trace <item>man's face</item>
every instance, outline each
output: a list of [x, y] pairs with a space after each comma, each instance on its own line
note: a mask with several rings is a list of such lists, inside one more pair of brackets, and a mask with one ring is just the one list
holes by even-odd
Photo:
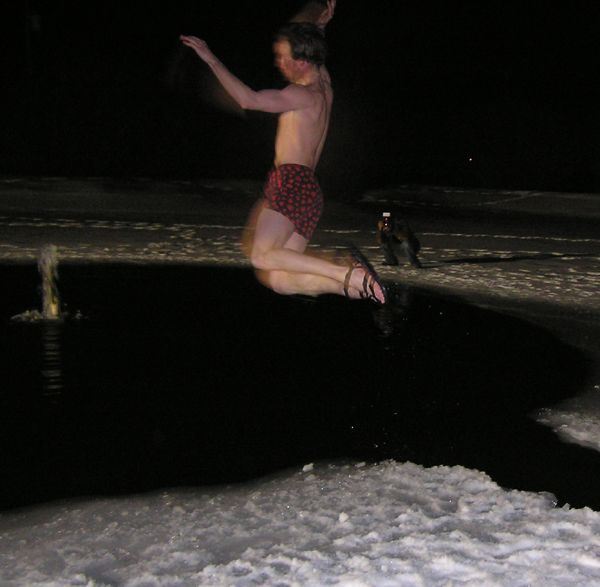
[[275, 59], [275, 65], [287, 81], [294, 82], [298, 80], [302, 75], [304, 71], [304, 60], [297, 60], [292, 57], [292, 52], [290, 44], [287, 40], [279, 40], [274, 43], [273, 48]]

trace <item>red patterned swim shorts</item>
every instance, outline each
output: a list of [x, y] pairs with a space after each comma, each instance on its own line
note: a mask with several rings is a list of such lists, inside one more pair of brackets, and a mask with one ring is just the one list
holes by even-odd
[[323, 195], [313, 170], [306, 166], [298, 164], [284, 164], [270, 171], [265, 184], [264, 193], [267, 208], [280, 213], [290, 220], [294, 225], [296, 232], [309, 241], [316, 227], [323, 210]]

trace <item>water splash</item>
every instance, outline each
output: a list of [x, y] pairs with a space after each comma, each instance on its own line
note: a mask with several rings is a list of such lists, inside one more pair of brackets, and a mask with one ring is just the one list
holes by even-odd
[[38, 268], [42, 281], [42, 318], [46, 320], [55, 320], [60, 319], [60, 298], [57, 285], [58, 277], [58, 251], [56, 246], [52, 245], [46, 245], [41, 251], [38, 261]]
[[40, 330], [41, 356], [40, 372], [44, 397], [54, 403], [60, 400], [63, 387], [62, 362], [62, 354], [63, 318], [60, 306], [60, 298], [57, 284], [58, 280], [58, 251], [55, 245], [46, 245], [41, 249], [37, 265], [41, 280], [42, 310], [28, 310], [11, 318], [11, 322], [18, 322], [35, 324], [39, 325]]
[[[40, 289], [42, 298], [42, 307], [41, 312], [38, 310], [28, 310], [12, 317], [10, 321], [17, 322], [29, 322], [52, 321], [58, 322], [63, 320], [60, 305], [60, 298], [57, 284], [58, 280], [58, 248], [54, 245], [45, 245], [40, 252], [37, 265], [41, 280], [41, 285]], [[75, 318], [79, 318], [78, 314]]]

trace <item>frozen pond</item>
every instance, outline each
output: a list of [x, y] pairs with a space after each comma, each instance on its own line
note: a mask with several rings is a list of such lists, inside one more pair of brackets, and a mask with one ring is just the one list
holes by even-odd
[[5, 507], [70, 496], [123, 494], [165, 487], [242, 481], [314, 461], [412, 461], [425, 465], [461, 465], [485, 471], [502, 486], [553, 493], [562, 504], [599, 507], [600, 481], [587, 473], [600, 462], [597, 452], [562, 443], [552, 431], [534, 422], [531, 412], [577, 393], [588, 367], [584, 357], [541, 330], [512, 318], [408, 289], [396, 288], [394, 305], [382, 309], [333, 297], [314, 299], [280, 297], [259, 286], [249, 270], [184, 266], [66, 265], [60, 267], [60, 290], [66, 317], [62, 322], [15, 323], [8, 318], [39, 305], [37, 271], [31, 265], [2, 266], [5, 294], [2, 353], [4, 379], [2, 423], [5, 472], [13, 480], [1, 489]]
[[1, 343], [3, 381], [1, 435], [4, 479], [0, 517], [0, 582], [7, 586], [132, 586], [359, 585], [590, 585], [599, 583], [600, 516], [598, 509], [600, 455], [596, 451], [561, 442], [553, 431], [535, 422], [531, 412], [578, 392], [588, 369], [586, 358], [540, 329], [500, 314], [397, 287], [392, 305], [383, 309], [338, 298], [284, 298], [260, 287], [248, 269], [115, 264], [62, 265], [59, 269], [64, 321], [11, 321], [10, 317], [39, 306], [37, 270], [31, 265], [5, 265], [0, 269], [4, 299]]

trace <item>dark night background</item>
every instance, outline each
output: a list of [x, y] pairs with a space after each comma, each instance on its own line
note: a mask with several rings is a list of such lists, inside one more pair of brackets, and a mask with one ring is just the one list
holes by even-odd
[[[598, 86], [600, 2], [519, 3], [491, 2], [381, 2], [361, 3], [339, 0], [335, 18], [328, 28], [329, 60], [336, 96], [331, 133], [318, 171], [329, 195], [347, 197], [364, 189], [403, 183], [424, 183], [475, 187], [600, 192], [600, 120]], [[266, 0], [240, 3], [177, 0], [148, 3], [81, 2], [29, 0], [3, 9], [1, 50], [4, 58], [0, 175], [135, 176], [188, 179], [214, 177], [261, 179], [270, 166], [276, 118], [262, 113], [231, 114], [206, 98], [217, 87], [204, 65], [177, 41], [179, 33], [201, 35], [231, 70], [253, 88], [278, 87], [282, 82], [272, 65], [271, 34], [303, 4], [293, 0]]]

